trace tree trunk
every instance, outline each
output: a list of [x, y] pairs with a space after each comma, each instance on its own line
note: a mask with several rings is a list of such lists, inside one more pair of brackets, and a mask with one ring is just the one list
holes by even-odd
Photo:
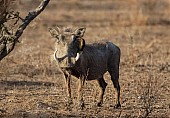
[[12, 51], [13, 51], [14, 48], [16, 44], [19, 40], [19, 39], [23, 32], [32, 20], [35, 18], [43, 11], [50, 1], [51, 0], [43, 0], [39, 6], [33, 11], [28, 13], [28, 15], [24, 18], [26, 19], [23, 19], [22, 23], [17, 30], [14, 36], [14, 37], [13, 41], [9, 43], [9, 41], [7, 44], [7, 41], [4, 41], [4, 42], [0, 44], [0, 62], [5, 57]]

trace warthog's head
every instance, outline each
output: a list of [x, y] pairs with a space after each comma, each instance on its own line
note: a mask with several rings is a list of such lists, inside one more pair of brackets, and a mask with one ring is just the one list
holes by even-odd
[[85, 45], [85, 40], [84, 42], [83, 36], [85, 32], [86, 29], [84, 28], [78, 28], [72, 32], [71, 29], [66, 29], [62, 30], [57, 27], [58, 28], [49, 28], [49, 32], [51, 33], [52, 37], [54, 37], [56, 39], [56, 43], [55, 48], [56, 49], [54, 53], [54, 57], [57, 61], [59, 66], [62, 68], [70, 68], [74, 67], [74, 66], [79, 59], [80, 56], [83, 49]]

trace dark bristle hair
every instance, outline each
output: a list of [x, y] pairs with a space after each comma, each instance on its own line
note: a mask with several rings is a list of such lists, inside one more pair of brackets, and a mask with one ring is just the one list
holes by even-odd
[[64, 27], [64, 32], [72, 32], [72, 29], [68, 27], [66, 27], [65, 29]]

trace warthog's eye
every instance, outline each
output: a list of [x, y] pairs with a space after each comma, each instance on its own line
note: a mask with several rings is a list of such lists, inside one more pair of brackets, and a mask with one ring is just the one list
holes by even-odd
[[80, 36], [73, 34], [72, 36], [72, 40], [79, 39], [80, 37]]
[[75, 35], [75, 37], [76, 39], [80, 37], [81, 36]]
[[64, 35], [59, 35], [59, 40], [62, 41], [66, 38], [65, 37]]
[[63, 35], [58, 35], [58, 38], [57, 43], [59, 44], [62, 43], [60, 44], [65, 44], [64, 39], [65, 41], [65, 36]]

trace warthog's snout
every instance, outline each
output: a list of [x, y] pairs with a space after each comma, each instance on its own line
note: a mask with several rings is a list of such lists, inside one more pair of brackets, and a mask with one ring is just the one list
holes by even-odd
[[62, 57], [57, 57], [57, 49], [54, 54], [54, 59], [57, 60], [58, 63], [61, 68], [70, 68], [74, 67], [74, 66], [80, 57], [81, 53], [77, 53], [76, 56], [72, 55], [66, 55]]

